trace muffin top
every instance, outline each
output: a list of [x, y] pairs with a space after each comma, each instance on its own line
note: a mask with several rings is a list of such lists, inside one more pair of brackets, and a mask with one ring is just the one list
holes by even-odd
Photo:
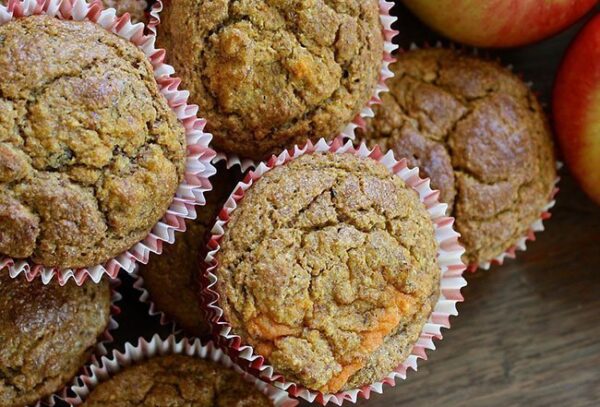
[[219, 212], [222, 206], [233, 190], [235, 186], [241, 179], [241, 174], [236, 167], [228, 171], [223, 164], [217, 167], [217, 173], [211, 180], [213, 190], [206, 193], [206, 206], [197, 209], [197, 219], [187, 224], [187, 231], [177, 238], [174, 244], [165, 246], [162, 254], [140, 268], [140, 274], [144, 280], [144, 288], [148, 290], [152, 301], [160, 311], [164, 312], [189, 334], [199, 337], [209, 334], [209, 327], [199, 303], [200, 288], [197, 281], [206, 250], [207, 238]]
[[184, 172], [185, 132], [159, 91], [148, 59], [136, 46], [90, 22], [63, 21], [47, 16], [34, 16], [14, 20], [0, 27], [0, 176], [0, 254], [20, 259], [30, 258], [36, 263], [51, 267], [78, 268], [99, 264], [123, 252], [146, 236], [170, 205]]
[[363, 135], [371, 145], [377, 144], [386, 149], [393, 149], [397, 158], [406, 157], [410, 166], [419, 166], [422, 176], [431, 177], [432, 186], [441, 192], [440, 200], [449, 204], [449, 211], [456, 219], [456, 226], [466, 250], [465, 259], [471, 263], [487, 261], [503, 252], [522, 238], [548, 201], [556, 176], [552, 140], [545, 116], [534, 94], [520, 79], [497, 63], [443, 49], [427, 49], [402, 53], [392, 68], [396, 76], [389, 81], [390, 93], [383, 95], [383, 104], [375, 107], [376, 117], [367, 121], [367, 131]]
[[145, 11], [147, 7], [147, 1], [143, 0], [102, 0], [103, 4], [107, 7], [115, 8], [117, 11], [117, 15], [121, 15], [125, 13], [129, 13], [132, 21], [135, 22], [145, 22], [146, 18], [145, 15]]
[[32, 404], [39, 399], [58, 391], [73, 377], [89, 357], [100, 334], [105, 331], [109, 321], [111, 296], [109, 284], [105, 281], [100, 284], [85, 283], [81, 288], [72, 282], [61, 288], [56, 281], [44, 286], [39, 278], [29, 283], [23, 278], [11, 279], [5, 271], [0, 274], [0, 361], [0, 407], [17, 407]]
[[382, 63], [383, 39], [378, 0], [243, 0], [234, 2], [225, 0], [179, 0], [168, 2], [162, 14], [157, 43], [168, 50], [170, 63], [175, 67], [191, 97], [208, 121], [207, 129], [214, 135], [213, 145], [222, 151], [256, 159], [262, 159], [287, 147], [320, 137], [333, 138], [357, 115], [370, 99], [377, 83]]
[[310, 389], [331, 392], [357, 387], [382, 378], [402, 362], [414, 343], [407, 344], [407, 338], [416, 340], [438, 294], [440, 273], [433, 224], [417, 193], [381, 164], [369, 158], [359, 158], [350, 154], [316, 153], [302, 156], [268, 172], [252, 186], [231, 216], [216, 259], [218, 263], [215, 273], [218, 279], [219, 306], [224, 309], [224, 317], [244, 342], [251, 345], [273, 365], [276, 371]]
[[131, 407], [139, 406], [152, 407], [187, 407], [240, 406], [265, 407], [274, 405], [269, 399], [251, 384], [247, 382], [235, 371], [210, 361], [200, 359], [196, 357], [179, 355], [169, 355], [156, 357], [124, 369], [109, 380], [99, 384], [90, 394], [82, 405], [90, 407], [103, 407], [108, 406]]

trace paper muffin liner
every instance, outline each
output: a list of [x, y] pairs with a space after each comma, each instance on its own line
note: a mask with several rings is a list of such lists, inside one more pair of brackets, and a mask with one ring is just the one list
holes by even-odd
[[[462, 277], [465, 266], [461, 259], [464, 250], [458, 243], [459, 234], [453, 230], [453, 218], [445, 216], [447, 205], [438, 202], [439, 192], [431, 190], [429, 179], [420, 179], [418, 168], [408, 168], [406, 159], [397, 161], [391, 151], [383, 154], [378, 147], [370, 151], [363, 143], [356, 149], [349, 140], [345, 145], [339, 139], [329, 143], [322, 139], [315, 144], [309, 142], [302, 148], [297, 147], [273, 157], [266, 163], [261, 163], [254, 171], [250, 171], [244, 180], [238, 185], [220, 213], [213, 229], [205, 260], [207, 268], [204, 273], [204, 288], [201, 296], [215, 335], [215, 339], [220, 346], [227, 350], [231, 357], [245, 369], [293, 396], [302, 398], [310, 402], [341, 404], [346, 400], [356, 402], [358, 398], [369, 398], [371, 392], [381, 393], [385, 384], [393, 386], [397, 379], [405, 379], [409, 368], [416, 370], [418, 358], [426, 358], [426, 349], [435, 349], [433, 338], [442, 339], [441, 328], [450, 328], [450, 316], [458, 315], [456, 303], [463, 300], [460, 290], [467, 284]], [[380, 381], [355, 389], [334, 394], [327, 394], [307, 389], [298, 384], [286, 381], [284, 377], [276, 372], [272, 366], [250, 346], [244, 344], [242, 338], [234, 333], [232, 327], [226, 320], [224, 314], [218, 303], [219, 296], [215, 287], [218, 281], [214, 271], [218, 267], [216, 256], [230, 216], [244, 197], [246, 191], [267, 172], [300, 156], [320, 152], [328, 152], [338, 154], [351, 154], [361, 157], [367, 157], [383, 164], [394, 174], [401, 178], [418, 193], [421, 202], [425, 205], [434, 225], [436, 240], [439, 246], [438, 255], [441, 276], [440, 283], [440, 297], [428, 321], [424, 326], [420, 336], [408, 358], [386, 377]]]
[[148, 315], [152, 317], [158, 317], [161, 325], [170, 327], [172, 333], [177, 334], [183, 330], [177, 325], [175, 321], [164, 312], [159, 309], [159, 308], [153, 301], [149, 291], [144, 284], [144, 279], [140, 273], [138, 266], [131, 275], [135, 279], [132, 287], [140, 293], [138, 300], [142, 303], [146, 304], [148, 307]]
[[160, 22], [160, 14], [163, 9], [163, 5], [161, 1], [151, 0], [148, 2], [151, 4], [150, 7], [147, 26], [148, 30], [155, 35], [157, 34], [157, 27]]
[[[107, 346], [115, 341], [114, 340], [112, 332], [118, 329], [119, 325], [115, 318], [121, 313], [121, 308], [116, 303], [122, 300], [122, 295], [117, 291], [122, 282], [118, 279], [115, 279], [110, 282], [111, 295], [110, 316], [109, 321], [104, 331], [99, 337], [94, 350], [89, 360], [85, 362], [86, 364], [95, 362], [100, 358], [108, 354]], [[55, 393], [45, 397], [40, 400], [31, 407], [37, 407], [48, 406], [52, 407], [59, 403], [59, 401], [64, 401], [68, 396], [69, 383], [67, 383], [63, 388]], [[80, 370], [76, 375], [84, 374], [85, 370], [83, 365]]]
[[[360, 127], [364, 127], [365, 123], [365, 118], [373, 117], [374, 113], [372, 109], [373, 105], [381, 103], [380, 93], [389, 91], [386, 81], [394, 75], [389, 67], [395, 60], [392, 54], [399, 47], [393, 43], [394, 37], [400, 33], [391, 26], [397, 21], [397, 17], [390, 15], [390, 11], [394, 5], [394, 1], [383, 0], [379, 0], [380, 19], [384, 41], [382, 60], [382, 66], [379, 75], [378, 82], [373, 91], [371, 98], [367, 103], [355, 117], [342, 131], [339, 136], [343, 139], [355, 139], [355, 130]], [[248, 158], [242, 157], [234, 153], [226, 153], [217, 151], [214, 163], [225, 161], [228, 169], [238, 165], [243, 173], [250, 168], [255, 168], [260, 162]], [[160, 13], [164, 7], [164, 3], [172, 0], [156, 0], [152, 7], [151, 16], [149, 25], [156, 34], [156, 28], [161, 24]]]
[[[153, 0], [135, 0], [139, 3], [143, 2], [144, 6], [144, 19], [140, 21], [146, 24], [146, 27], [150, 33], [156, 34], [155, 33], [150, 25], [151, 17], [151, 13], [152, 9], [151, 9], [150, 5], [153, 4]], [[123, 15], [127, 13], [131, 20], [131, 14], [127, 11], [120, 14], [115, 14], [118, 16]], [[112, 7], [104, 6], [105, 9], [114, 8], [116, 11], [116, 7]], [[99, 0], [86, 0], [90, 3]], [[68, 0], [63, 0], [66, 1]]]
[[272, 401], [275, 407], [295, 407], [298, 402], [287, 397], [286, 393], [260, 380], [245, 372], [238, 366], [221, 350], [211, 342], [204, 345], [197, 339], [184, 338], [179, 340], [172, 335], [163, 340], [159, 335], [154, 335], [149, 342], [143, 338], [139, 338], [136, 344], [126, 343], [123, 351], [113, 351], [110, 357], [105, 356], [87, 366], [85, 373], [78, 376], [71, 386], [71, 390], [74, 394], [65, 400], [73, 406], [81, 405], [89, 395], [99, 384], [108, 380], [127, 367], [155, 357], [174, 354], [191, 356], [216, 362], [239, 373], [247, 381], [252, 384]]
[[[559, 190], [558, 185], [561, 178], [557, 176], [552, 190], [548, 198], [548, 202], [540, 211], [539, 218], [534, 221], [528, 228], [525, 234], [503, 252], [492, 258], [486, 261], [470, 263], [466, 269], [470, 272], [476, 272], [478, 269], [489, 270], [493, 264], [502, 265], [506, 259], [516, 259], [517, 251], [527, 251], [527, 242], [536, 240], [535, 234], [545, 230], [543, 222], [551, 217], [550, 210], [554, 207], [556, 202], [555, 198]], [[531, 89], [540, 104], [544, 110], [545, 106], [539, 99], [539, 95], [534, 88], [534, 82], [526, 80], [523, 74], [516, 72], [513, 65], [502, 63], [501, 59], [492, 55], [489, 50], [484, 50], [474, 47], [456, 43], [451, 41], [445, 40], [444, 42], [438, 41], [433, 44], [426, 43], [419, 45], [413, 42], [406, 48], [399, 48], [398, 52], [400, 55], [405, 52], [413, 51], [421, 49], [428, 49], [435, 48], [452, 50], [489, 61], [496, 62], [520, 78], [527, 87]], [[560, 161], [556, 161], [557, 172], [563, 165]]]
[[88, 277], [98, 283], [104, 274], [114, 279], [121, 268], [131, 274], [137, 262], [148, 263], [150, 253], [160, 254], [164, 243], [173, 244], [176, 232], [185, 231], [185, 220], [196, 218], [195, 206], [205, 205], [204, 192], [211, 189], [209, 179], [216, 171], [211, 162], [216, 154], [209, 146], [212, 136], [204, 132], [205, 120], [197, 118], [198, 107], [187, 103], [189, 92], [178, 90], [180, 79], [173, 76], [174, 71], [172, 67], [164, 63], [166, 51], [155, 48], [155, 35], [144, 35], [144, 23], [132, 24], [128, 15], [116, 17], [114, 9], [105, 9], [100, 1], [88, 3], [84, 0], [9, 0], [7, 7], [0, 4], [0, 26], [15, 18], [42, 14], [66, 20], [89, 20], [131, 42], [143, 51], [151, 63], [158, 86], [171, 108], [185, 128], [187, 145], [185, 175], [168, 210], [163, 217], [152, 229], [148, 236], [125, 252], [101, 265], [78, 269], [65, 269], [46, 267], [27, 260], [0, 257], [0, 271], [6, 268], [12, 278], [23, 273], [29, 281], [40, 277], [45, 285], [55, 277], [62, 286], [72, 277], [80, 286]]

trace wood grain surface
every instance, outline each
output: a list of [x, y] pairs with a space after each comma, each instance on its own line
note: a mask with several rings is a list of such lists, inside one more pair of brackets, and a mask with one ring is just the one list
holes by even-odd
[[[392, 388], [386, 387], [383, 395], [373, 394], [371, 400], [358, 402], [359, 406], [473, 406], [600, 406], [600, 207], [595, 206], [577, 187], [567, 172], [563, 169], [557, 205], [546, 223], [547, 230], [537, 236], [537, 241], [529, 243], [528, 250], [501, 266], [467, 275], [469, 285], [464, 290], [465, 302], [459, 305], [460, 316], [452, 320], [452, 329], [446, 332], [437, 350], [429, 353], [429, 360], [420, 362], [418, 372], [409, 372], [408, 379]], [[552, 85], [558, 64], [570, 41], [581, 26], [581, 22], [562, 34], [532, 46], [499, 52], [489, 52], [533, 82], [543, 102], [549, 103]], [[125, 276], [121, 290], [124, 295], [122, 315], [118, 319], [121, 326], [115, 335], [114, 347], [121, 349], [124, 342], [158, 333], [168, 334], [168, 329], [159, 326], [157, 318], [147, 317], [147, 307], [137, 301], [139, 294], [131, 288], [131, 279]], [[393, 12], [399, 16], [400, 44], [405, 47], [414, 42], [420, 45], [437, 42], [438, 37], [423, 26], [402, 7], [396, 6]]]

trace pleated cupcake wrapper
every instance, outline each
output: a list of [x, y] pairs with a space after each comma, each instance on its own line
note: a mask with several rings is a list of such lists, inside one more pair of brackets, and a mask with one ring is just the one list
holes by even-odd
[[147, 305], [148, 307], [148, 315], [152, 317], [158, 317], [161, 325], [170, 327], [173, 334], [179, 334], [182, 330], [171, 317], [159, 309], [159, 308], [152, 300], [150, 293], [144, 284], [144, 280], [139, 271], [139, 267], [136, 267], [136, 270], [132, 274], [132, 276], [135, 280], [133, 284], [134, 289], [140, 292], [139, 301]]
[[[456, 303], [463, 300], [460, 290], [467, 284], [462, 277], [465, 266], [461, 259], [464, 250], [458, 243], [459, 234], [453, 230], [453, 218], [445, 216], [447, 205], [438, 202], [439, 192], [431, 190], [429, 179], [420, 179], [418, 168], [408, 168], [406, 160], [397, 161], [391, 151], [383, 154], [378, 147], [370, 151], [363, 143], [356, 149], [349, 140], [344, 144], [339, 138], [329, 143], [322, 139], [315, 144], [309, 142], [302, 148], [297, 147], [273, 157], [268, 162], [259, 164], [255, 171], [250, 171], [243, 182], [239, 183], [221, 211], [212, 232], [211, 238], [208, 244], [208, 253], [205, 259], [206, 267], [203, 278], [202, 300], [213, 328], [215, 339], [220, 346], [227, 350], [231, 357], [245, 369], [266, 381], [296, 397], [325, 405], [329, 403], [340, 405], [346, 400], [354, 403], [359, 398], [369, 399], [371, 392], [381, 393], [385, 384], [393, 386], [397, 379], [405, 379], [408, 369], [417, 369], [417, 359], [426, 357], [426, 349], [435, 349], [433, 338], [442, 339], [441, 328], [450, 328], [449, 316], [458, 314]], [[427, 209], [435, 228], [435, 238], [439, 245], [438, 259], [441, 270], [440, 297], [433, 311], [409, 357], [384, 379], [378, 382], [355, 389], [334, 394], [325, 394], [307, 389], [295, 383], [287, 381], [270, 366], [265, 359], [250, 346], [244, 344], [240, 336], [236, 335], [219, 305], [219, 295], [216, 290], [217, 278], [214, 271], [218, 266], [216, 258], [231, 213], [235, 210], [247, 191], [267, 172], [305, 154], [321, 153], [328, 152], [338, 154], [351, 154], [361, 157], [367, 157], [383, 164], [393, 173], [400, 177], [419, 194], [420, 199]]]
[[136, 344], [126, 343], [123, 351], [113, 351], [110, 357], [105, 356], [95, 361], [86, 367], [86, 372], [76, 378], [71, 387], [73, 395], [65, 400], [73, 406], [81, 405], [93, 390], [100, 384], [108, 380], [127, 367], [158, 356], [177, 354], [190, 356], [212, 361], [234, 370], [243, 376], [245, 380], [252, 384], [272, 401], [275, 407], [295, 407], [298, 402], [289, 398], [286, 392], [275, 388], [245, 372], [238, 366], [221, 350], [211, 342], [206, 345], [202, 345], [199, 339], [191, 339], [185, 338], [178, 340], [172, 335], [162, 340], [158, 335], [154, 335], [149, 342], [143, 338], [139, 338]]
[[160, 14], [163, 9], [162, 1], [157, 1], [153, 0], [148, 3], [151, 3], [148, 20], [147, 26], [149, 31], [155, 35], [157, 34], [157, 27], [160, 22]]
[[[393, 38], [399, 33], [391, 26], [397, 21], [397, 17], [390, 15], [390, 11], [394, 5], [394, 1], [383, 0], [379, 0], [380, 18], [384, 40], [384, 44], [382, 58], [382, 65], [377, 83], [373, 91], [371, 98], [367, 104], [343, 130], [340, 135], [343, 139], [355, 139], [355, 130], [359, 127], [364, 127], [365, 123], [365, 118], [373, 117], [374, 113], [372, 109], [373, 105], [381, 103], [380, 93], [389, 91], [388, 87], [385, 82], [393, 76], [390, 66], [395, 60], [392, 54], [399, 47], [393, 43]], [[225, 161], [228, 169], [236, 165], [240, 167], [243, 173], [250, 168], [255, 168], [260, 162], [231, 153], [217, 152], [214, 163]], [[149, 25], [155, 33], [157, 28], [160, 24], [160, 13], [164, 7], [164, 3], [178, 0], [158, 0], [153, 4]]]
[[[152, 9], [150, 7], [150, 11], [147, 11], [144, 13], [146, 18], [147, 19], [143, 21], [148, 21], [146, 24], [147, 29], [152, 33], [155, 34], [155, 32], [152, 28], [150, 24], [151, 18], [151, 13]], [[145, 10], [147, 10], [149, 5], [153, 3], [153, 0], [135, 0], [140, 3], [143, 2], [145, 5]], [[97, 0], [86, 0], [90, 3]], [[109, 7], [104, 7], [105, 9], [109, 9]], [[131, 19], [131, 16], [128, 12], [128, 14]], [[123, 16], [126, 13], [122, 13]]]
[[[543, 222], [551, 217], [550, 210], [554, 207], [556, 202], [555, 198], [559, 190], [558, 185], [561, 177], [557, 177], [552, 191], [549, 197], [548, 202], [540, 211], [540, 216], [529, 227], [525, 235], [520, 238], [511, 246], [501, 253], [487, 261], [473, 263], [469, 264], [467, 270], [475, 273], [478, 269], [489, 270], [493, 264], [502, 265], [506, 259], [516, 259], [517, 251], [527, 251], [527, 242], [536, 240], [535, 234], [545, 230]], [[539, 100], [539, 96], [534, 89], [534, 82], [526, 80], [522, 74], [516, 72], [513, 65], [504, 65], [499, 58], [494, 59], [488, 51], [483, 51], [477, 48], [450, 42], [446, 45], [440, 41], [435, 42], [437, 43], [419, 45], [415, 43], [411, 43], [407, 49], [400, 48], [399, 53], [424, 49], [436, 48], [441, 49], [448, 49], [463, 52], [467, 55], [484, 58], [483, 59], [497, 62], [510, 71], [521, 78], [526, 85], [532, 90]], [[564, 165], [557, 160], [556, 166], [558, 171]]]
[[89, 278], [98, 283], [104, 274], [114, 279], [121, 268], [131, 274], [137, 262], [147, 263], [151, 253], [161, 254], [163, 243], [173, 244], [176, 232], [185, 231], [185, 220], [196, 218], [195, 206], [205, 204], [204, 192], [211, 189], [209, 178], [217, 172], [211, 162], [216, 153], [208, 147], [212, 136], [204, 132], [205, 120], [197, 118], [198, 107], [187, 103], [189, 92], [178, 90], [180, 79], [173, 76], [174, 72], [172, 67], [164, 63], [166, 51], [155, 48], [155, 35], [144, 35], [144, 23], [132, 24], [127, 14], [117, 18], [115, 9], [105, 9], [99, 0], [88, 3], [84, 0], [9, 0], [7, 7], [0, 5], [0, 26], [15, 18], [36, 15], [47, 15], [66, 20], [89, 20], [133, 43], [145, 53], [152, 65], [158, 86], [171, 108], [185, 128], [187, 143], [185, 177], [164, 217], [156, 224], [146, 238], [136, 244], [125, 252], [101, 265], [78, 269], [59, 269], [36, 264], [29, 260], [19, 260], [0, 256], [0, 270], [7, 268], [11, 278], [23, 273], [29, 281], [40, 277], [45, 285], [55, 277], [62, 286], [71, 278], [80, 285]]
[[[94, 363], [100, 358], [108, 354], [107, 345], [113, 343], [114, 339], [111, 331], [115, 331], [120, 327], [115, 318], [121, 313], [121, 308], [116, 303], [122, 300], [121, 294], [117, 291], [122, 282], [118, 279], [115, 279], [110, 282], [111, 292], [110, 319], [106, 328], [99, 338], [94, 352], [86, 363]], [[67, 385], [59, 391], [40, 400], [31, 407], [37, 407], [48, 406], [53, 407], [60, 401], [65, 401], [68, 397], [68, 391], [69, 385]], [[77, 376], [85, 373], [85, 367], [82, 367]]]

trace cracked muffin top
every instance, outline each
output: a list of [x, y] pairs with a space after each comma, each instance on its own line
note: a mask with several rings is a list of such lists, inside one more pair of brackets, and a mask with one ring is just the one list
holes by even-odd
[[90, 356], [98, 338], [106, 329], [110, 316], [111, 291], [109, 285], [106, 281], [96, 285], [91, 281], [80, 287], [71, 282], [61, 288], [56, 281], [44, 286], [39, 279], [28, 283], [21, 278], [13, 279], [9, 277], [7, 272], [1, 272], [0, 280], [0, 407], [19, 407], [33, 404], [39, 399], [56, 392], [68, 383]]
[[239, 406], [266, 407], [274, 405], [269, 399], [250, 383], [246, 382], [237, 372], [216, 363], [190, 356], [178, 355], [169, 355], [156, 357], [124, 369], [113, 377], [97, 386], [81, 406], [102, 407], [108, 406], [125, 407], [143, 406], [148, 407], [185, 407], [189, 406], [200, 407], [220, 407]]
[[213, 190], [205, 193], [206, 203], [204, 207], [196, 209], [198, 215], [197, 219], [188, 223], [186, 232], [179, 236], [173, 245], [165, 246], [162, 255], [156, 257], [146, 265], [141, 266], [139, 273], [144, 280], [144, 288], [148, 290], [152, 301], [160, 311], [164, 312], [189, 334], [198, 337], [204, 336], [210, 333], [209, 327], [199, 302], [200, 287], [197, 282], [198, 273], [201, 267], [206, 249], [208, 235], [222, 206], [233, 190], [236, 184], [242, 179], [242, 175], [237, 167], [227, 170], [223, 164], [218, 166], [217, 173], [211, 180]]
[[30, 259], [45, 266], [65, 268], [79, 268], [99, 264], [123, 252], [145, 237], [169, 206], [183, 177], [185, 161], [185, 132], [159, 91], [150, 64], [142, 51], [127, 41], [90, 22], [62, 21], [48, 16], [36, 16], [14, 20], [0, 27], [0, 176], [0, 254], [19, 259]]
[[497, 63], [443, 49], [427, 49], [402, 53], [392, 68], [396, 76], [389, 81], [390, 92], [382, 96], [383, 104], [375, 107], [376, 118], [368, 120], [366, 133], [361, 134], [371, 146], [377, 144], [386, 149], [393, 149], [397, 158], [407, 158], [410, 166], [419, 166], [422, 176], [431, 177], [432, 187], [441, 190], [440, 200], [449, 204], [449, 213], [456, 218], [456, 228], [466, 249], [465, 260], [471, 264], [488, 261], [505, 251], [526, 234], [531, 224], [538, 219], [543, 208], [548, 202], [556, 177], [552, 138], [545, 116], [534, 94], [520, 79]]
[[175, 67], [191, 97], [208, 121], [207, 129], [214, 135], [213, 144], [219, 150], [259, 160], [297, 144], [304, 144], [307, 139], [334, 138], [360, 111], [370, 99], [377, 83], [382, 63], [383, 39], [378, 0], [178, 0], [168, 2], [161, 16], [157, 44], [167, 49], [170, 63]]
[[217, 290], [220, 295], [219, 304], [235, 333], [267, 359], [277, 372], [309, 389], [332, 393], [369, 384], [382, 379], [402, 362], [411, 351], [439, 295], [440, 268], [437, 262], [437, 248], [432, 221], [416, 192], [381, 164], [369, 158], [359, 158], [350, 154], [315, 153], [304, 155], [266, 173], [248, 190], [229, 220], [216, 259]]
[[133, 22], [145, 22], [146, 18], [145, 13], [147, 6], [147, 1], [143, 0], [102, 0], [103, 4], [107, 7], [111, 7], [117, 9], [117, 15], [121, 15], [125, 13], [129, 13]]

